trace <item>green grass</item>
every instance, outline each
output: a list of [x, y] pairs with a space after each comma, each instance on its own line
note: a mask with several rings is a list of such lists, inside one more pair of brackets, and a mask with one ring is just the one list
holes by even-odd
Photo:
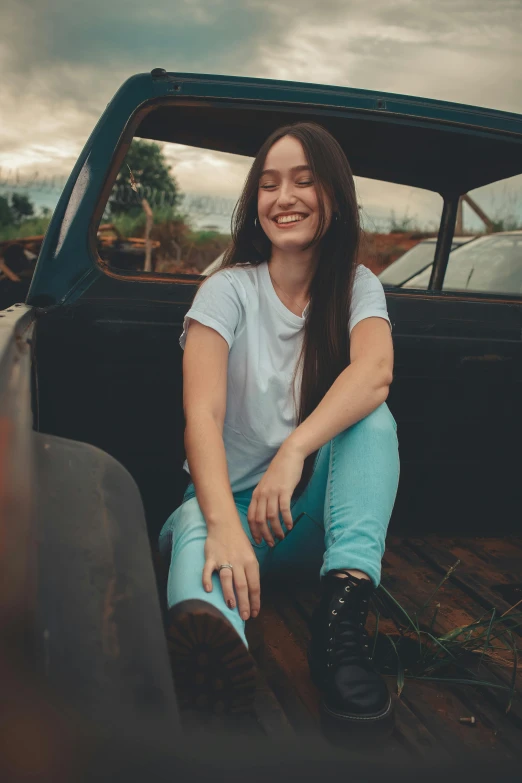
[[[512, 630], [522, 625], [522, 611], [514, 611], [517, 603], [500, 617], [494, 608], [467, 625], [455, 628], [442, 635], [436, 635], [433, 631], [441, 602], [432, 603], [438, 591], [459, 565], [458, 560], [448, 571], [419, 611], [408, 613], [381, 583], [374, 595], [374, 608], [377, 623], [374, 638], [374, 652], [376, 652], [380, 615], [379, 606], [386, 616], [390, 616], [397, 630], [396, 634], [384, 634], [390, 646], [386, 651], [381, 638], [380, 649], [375, 656], [375, 661], [381, 673], [395, 674], [397, 678], [397, 694], [401, 693], [407, 679], [476, 685], [507, 691], [506, 712], [509, 712], [514, 696], [519, 695], [516, 690], [516, 677], [520, 666], [518, 660], [520, 650]], [[483, 666], [486, 660], [489, 664], [511, 669], [510, 685], [483, 679]]]
[[522, 220], [513, 215], [505, 216], [496, 220], [493, 220], [493, 228], [494, 232], [510, 231], [519, 230], [522, 228]]
[[[146, 217], [143, 211], [138, 215], [132, 215], [123, 213], [119, 215], [104, 215], [102, 223], [108, 222], [113, 224], [124, 237], [138, 237], [143, 235], [146, 222]], [[160, 225], [172, 221], [188, 223], [186, 216], [179, 214], [167, 207], [162, 209], [155, 208], [153, 212], [154, 217], [153, 219], [154, 225]]]
[[18, 226], [13, 225], [0, 228], [0, 241], [19, 239], [32, 236], [44, 235], [47, 230], [50, 221], [50, 217], [35, 217], [24, 221]]
[[395, 210], [391, 210], [389, 222], [389, 233], [408, 233], [416, 231], [421, 231], [421, 227], [417, 222], [417, 217], [409, 215], [407, 209], [401, 218], [397, 217]]

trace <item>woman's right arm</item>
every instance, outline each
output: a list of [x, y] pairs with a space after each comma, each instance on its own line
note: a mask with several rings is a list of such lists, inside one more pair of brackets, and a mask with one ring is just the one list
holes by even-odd
[[187, 459], [198, 502], [206, 522], [208, 531], [205, 547], [205, 564], [202, 583], [207, 591], [212, 589], [211, 573], [223, 563], [231, 563], [234, 570], [222, 569], [219, 573], [225, 601], [232, 609], [235, 605], [234, 587], [237, 595], [239, 612], [243, 620], [258, 614], [260, 606], [259, 566], [251, 544], [242, 526], [232, 493], [228, 472], [223, 436], [223, 427], [226, 409], [228, 356], [229, 348], [225, 339], [213, 329], [193, 319], [187, 333], [183, 362], [183, 402], [186, 424], [184, 441]]

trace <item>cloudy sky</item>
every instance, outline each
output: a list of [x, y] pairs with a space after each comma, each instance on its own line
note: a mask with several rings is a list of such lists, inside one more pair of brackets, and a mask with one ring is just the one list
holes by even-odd
[[[522, 113], [522, 0], [338, 0], [277, 0], [151, 0], [139, 3], [134, 0], [3, 0], [0, 29], [0, 105], [3, 111], [0, 132], [0, 179], [18, 172], [21, 177], [67, 176], [105, 106], [126, 77], [158, 67], [177, 71], [263, 77], [340, 85], [444, 99]], [[182, 185], [191, 190], [190, 166], [182, 148], [173, 151]], [[219, 164], [228, 174], [231, 195], [245, 169], [240, 161]], [[422, 212], [427, 217], [431, 207]]]

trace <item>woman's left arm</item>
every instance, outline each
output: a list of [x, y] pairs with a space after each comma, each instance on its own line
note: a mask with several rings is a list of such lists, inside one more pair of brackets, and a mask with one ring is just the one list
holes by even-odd
[[267, 525], [269, 521], [274, 537], [284, 538], [279, 518], [280, 511], [286, 527], [289, 531], [293, 524], [290, 511], [291, 496], [301, 477], [305, 458], [316, 451], [338, 434], [368, 415], [386, 400], [393, 375], [393, 346], [389, 324], [384, 318], [368, 317], [356, 324], [350, 334], [350, 364], [337, 378], [316, 408], [292, 433], [283, 443], [260, 482], [254, 491], [248, 513], [248, 520], [254, 539], [259, 543], [263, 537], [273, 546], [273, 538]]

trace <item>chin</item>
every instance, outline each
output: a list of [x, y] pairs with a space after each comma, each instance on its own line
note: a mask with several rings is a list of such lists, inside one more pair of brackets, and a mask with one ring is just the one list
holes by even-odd
[[313, 235], [302, 237], [286, 237], [279, 235], [274, 237], [270, 236], [269, 238], [273, 245], [283, 251], [290, 251], [295, 252], [303, 249], [313, 240]]

